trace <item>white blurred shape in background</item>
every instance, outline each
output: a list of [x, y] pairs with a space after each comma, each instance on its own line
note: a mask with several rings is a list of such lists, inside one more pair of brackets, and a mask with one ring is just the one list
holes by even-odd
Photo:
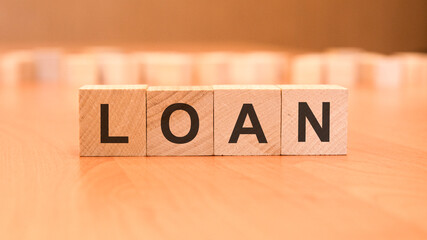
[[139, 51], [123, 52], [120, 48], [112, 47], [91, 47], [79, 52], [72, 51], [68, 52], [59, 48], [37, 48], [30, 50], [9, 50], [0, 54], [0, 82], [4, 85], [17, 85], [22, 82], [59, 83], [74, 86], [81, 86], [87, 84], [138, 84], [161, 85], [189, 85], [198, 84], [203, 85], [226, 84], [279, 84], [283, 83], [302, 84], [336, 84], [347, 87], [368, 87], [387, 88], [410, 87], [427, 87], [427, 53], [396, 53], [392, 55], [385, 55], [352, 48], [342, 48], [330, 49], [323, 53], [309, 52], [296, 54], [291, 57], [291, 53], [269, 51], [237, 52], [216, 51], [197, 53], [187, 52], [153, 52]]
[[45, 49], [37, 49], [34, 51], [35, 73], [35, 77], [37, 81], [44, 83], [51, 83], [58, 82], [61, 78], [61, 74], [63, 67], [63, 53], [61, 49], [57, 48], [47, 48]]
[[136, 84], [144, 83], [143, 75], [145, 71], [144, 58], [145, 60], [145, 53], [143, 52], [133, 52], [128, 55], [129, 61], [130, 66], [129, 73], [130, 82]]
[[425, 80], [424, 71], [427, 58], [425, 54], [417, 53], [399, 53], [395, 55], [400, 59], [402, 66], [402, 81], [405, 86], [410, 87], [417, 86], [421, 86]]
[[15, 85], [19, 83], [19, 81], [30, 81], [34, 80], [34, 62], [33, 55], [31, 51], [23, 50], [18, 51], [13, 51], [4, 53], [0, 58], [0, 79], [3, 84], [8, 85]]
[[230, 64], [230, 75], [231, 83], [236, 84], [279, 84], [284, 82], [285, 78], [286, 57], [284, 54], [272, 52], [252, 52], [250, 53], [236, 53], [231, 57]]
[[225, 52], [209, 52], [207, 53], [203, 53], [199, 54], [196, 58], [196, 75], [197, 83], [204, 85], [225, 84], [230, 83], [230, 66], [229, 62], [232, 54]]
[[189, 54], [170, 52], [154, 52], [150, 53], [146, 53], [139, 57], [143, 65], [143, 71], [141, 71], [141, 75], [142, 83], [153, 85], [191, 85], [193, 77], [193, 56]]
[[129, 59], [126, 54], [119, 51], [109, 51], [105, 52], [99, 52], [95, 55], [96, 57], [96, 61], [98, 68], [99, 82], [103, 84], [135, 84], [130, 80], [132, 80], [130, 72], [131, 66]]
[[423, 57], [422, 62], [421, 79], [422, 80], [421, 85], [425, 87], [427, 87], [427, 54], [424, 54]]
[[368, 52], [362, 52], [360, 58], [360, 70], [359, 81], [360, 85], [367, 87], [371, 87], [375, 86], [375, 80], [377, 68], [377, 66], [380, 61], [380, 60], [384, 58], [384, 55], [376, 53]]
[[351, 87], [355, 86], [359, 77], [359, 68], [360, 50], [356, 49], [345, 49], [332, 49], [325, 53], [325, 59], [326, 83], [331, 84], [337, 84], [346, 87]]
[[293, 57], [291, 64], [291, 82], [295, 84], [319, 84], [323, 83], [324, 76], [325, 72], [324, 63], [324, 54], [313, 53], [307, 54], [297, 55]]
[[403, 72], [401, 60], [399, 58], [391, 56], [385, 56], [377, 60], [375, 67], [375, 74], [374, 72], [375, 85], [376, 87], [385, 89], [390, 88], [397, 88], [401, 86], [402, 72]]
[[86, 84], [98, 84], [98, 73], [95, 59], [92, 54], [76, 53], [73, 54], [66, 54], [64, 61], [64, 79], [67, 85], [78, 86], [82, 86]]

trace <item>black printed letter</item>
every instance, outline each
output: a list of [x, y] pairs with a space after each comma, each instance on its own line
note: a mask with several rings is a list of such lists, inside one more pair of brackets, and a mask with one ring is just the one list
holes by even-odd
[[318, 122], [313, 113], [306, 102], [299, 102], [298, 119], [298, 142], [306, 142], [306, 118], [307, 118], [321, 141], [322, 142], [329, 142], [330, 138], [330, 102], [323, 102], [322, 107], [322, 127]]
[[[256, 134], [259, 143], [267, 143], [267, 141], [262, 129], [259, 121], [252, 104], [243, 104], [242, 108], [237, 120], [233, 131], [231, 136], [229, 140], [229, 143], [237, 143], [240, 134]], [[252, 124], [252, 128], [244, 128], [243, 126], [247, 115], [249, 118]]]
[[[173, 143], [180, 144], [184, 144], [189, 142], [193, 140], [196, 136], [198, 132], [199, 128], [199, 118], [197, 113], [195, 109], [191, 106], [187, 104], [181, 103], [176, 103], [167, 107], [164, 111], [161, 118], [161, 128], [162, 132], [166, 139]], [[169, 123], [171, 115], [175, 110], [182, 110], [186, 111], [189, 115], [191, 120], [191, 126], [188, 134], [182, 137], [178, 137], [172, 134]]]
[[101, 143], [128, 143], [129, 141], [128, 137], [126, 136], [109, 136], [109, 104], [101, 104], [101, 112], [100, 116], [101, 130]]

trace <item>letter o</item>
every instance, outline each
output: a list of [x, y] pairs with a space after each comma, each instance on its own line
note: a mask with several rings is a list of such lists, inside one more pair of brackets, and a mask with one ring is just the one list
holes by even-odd
[[[198, 132], [199, 128], [199, 118], [197, 113], [195, 109], [191, 106], [187, 104], [183, 103], [176, 103], [167, 107], [164, 111], [161, 118], [161, 128], [162, 132], [166, 139], [173, 143], [180, 144], [184, 144], [189, 142], [193, 140], [196, 136]], [[189, 115], [191, 120], [191, 124], [189, 132], [184, 136], [178, 137], [173, 134], [170, 129], [170, 123], [169, 125], [171, 114], [177, 110], [181, 110], [186, 111]]]

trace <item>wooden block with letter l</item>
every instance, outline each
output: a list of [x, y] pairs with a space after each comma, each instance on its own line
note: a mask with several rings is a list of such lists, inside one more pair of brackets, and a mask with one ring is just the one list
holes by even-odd
[[146, 95], [147, 85], [86, 85], [79, 89], [79, 107], [80, 139], [80, 156], [146, 156]]
[[347, 125], [348, 103], [348, 92], [346, 88], [334, 85], [281, 85], [282, 93], [282, 122], [281, 155], [343, 155], [347, 153]]
[[148, 88], [147, 97], [147, 155], [152, 156], [172, 156], [205, 155], [213, 155], [213, 88], [207, 86], [177, 87], [158, 86]]
[[214, 88], [214, 155], [280, 155], [280, 128], [281, 116], [280, 112], [281, 106], [281, 96], [279, 87], [270, 85], [216, 85]]

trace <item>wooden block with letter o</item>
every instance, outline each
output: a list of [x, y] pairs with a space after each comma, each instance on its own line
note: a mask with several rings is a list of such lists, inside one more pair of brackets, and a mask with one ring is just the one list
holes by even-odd
[[280, 112], [281, 106], [281, 99], [280, 90], [277, 86], [257, 85], [216, 85], [214, 88], [214, 151], [215, 155], [280, 155], [280, 128], [281, 116]]
[[81, 156], [146, 156], [146, 95], [147, 85], [87, 85], [79, 89], [80, 155]]
[[348, 103], [348, 92], [346, 88], [333, 85], [281, 85], [282, 93], [282, 120], [281, 155], [341, 155], [347, 153], [347, 125]]
[[172, 87], [162, 87], [149, 87], [147, 95], [147, 155], [152, 156], [172, 156], [195, 155], [213, 155], [213, 91], [212, 87], [195, 86], [191, 87], [180, 87], [176, 86]]

